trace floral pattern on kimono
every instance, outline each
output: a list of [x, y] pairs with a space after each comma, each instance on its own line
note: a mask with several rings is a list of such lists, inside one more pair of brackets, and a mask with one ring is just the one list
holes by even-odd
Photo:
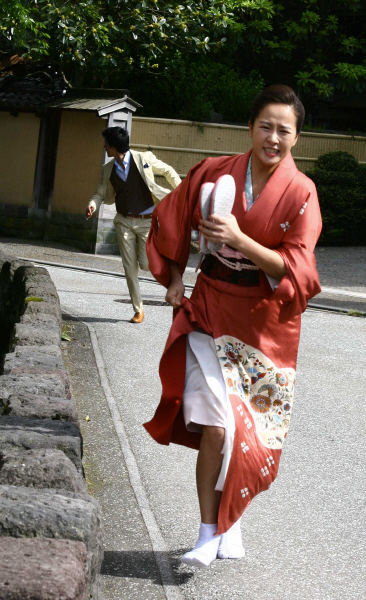
[[[229, 396], [235, 394], [239, 397], [254, 422], [257, 434], [261, 442], [266, 448], [281, 449], [288, 432], [293, 402], [295, 379], [295, 370], [291, 368], [277, 368], [273, 362], [260, 351], [231, 336], [223, 336], [215, 340], [217, 353]], [[237, 408], [240, 412], [245, 410], [238, 405]]]

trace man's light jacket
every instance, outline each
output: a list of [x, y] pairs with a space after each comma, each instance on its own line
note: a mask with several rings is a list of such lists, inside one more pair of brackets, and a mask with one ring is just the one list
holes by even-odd
[[[181, 179], [173, 168], [160, 160], [150, 151], [142, 152], [138, 152], [131, 150], [132, 155], [139, 172], [150, 191], [155, 206], [171, 191], [156, 184], [154, 180], [154, 173], [164, 176], [168, 182], [174, 189], [181, 183]], [[115, 203], [115, 192], [110, 180], [114, 162], [113, 158], [102, 166], [101, 179], [96, 190], [88, 203], [88, 207], [92, 206], [94, 210], [98, 210], [103, 201], [106, 205]]]

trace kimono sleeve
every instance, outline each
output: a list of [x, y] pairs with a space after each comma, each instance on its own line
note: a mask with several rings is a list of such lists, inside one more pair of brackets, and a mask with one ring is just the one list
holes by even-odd
[[184, 272], [189, 256], [191, 236], [191, 226], [192, 216], [198, 200], [201, 185], [207, 175], [210, 159], [206, 159], [191, 169], [181, 184], [161, 201], [154, 210], [152, 217], [152, 224], [146, 246], [149, 263], [149, 269], [158, 282], [168, 288], [170, 280], [170, 260], [178, 263], [181, 274]]
[[307, 192], [302, 194], [303, 203], [297, 203], [297, 212], [291, 222], [284, 222], [285, 234], [280, 247], [275, 250], [284, 260], [287, 272], [272, 295], [270, 299], [281, 301], [284, 305], [284, 315], [288, 320], [301, 313], [306, 309], [308, 301], [321, 291], [314, 253], [314, 249], [320, 235], [322, 224], [318, 199], [315, 187], [308, 179]]

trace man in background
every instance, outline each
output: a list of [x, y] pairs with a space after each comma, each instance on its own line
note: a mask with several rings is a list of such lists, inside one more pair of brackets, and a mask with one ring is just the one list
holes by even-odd
[[102, 168], [101, 179], [96, 191], [92, 196], [87, 206], [86, 217], [90, 218], [95, 211], [99, 209], [101, 203], [110, 204], [115, 203], [117, 212], [114, 221], [119, 248], [123, 264], [130, 296], [135, 314], [130, 322], [135, 323], [141, 323], [144, 318], [143, 304], [138, 279], [139, 266], [142, 270], [148, 271], [148, 260], [146, 254], [146, 243], [151, 224], [152, 213], [156, 204], [164, 198], [170, 191], [154, 183], [154, 173], [164, 176], [174, 190], [182, 181], [173, 168], [157, 159], [151, 151], [137, 152], [129, 149], [129, 135], [126, 129], [119, 127], [109, 127], [102, 132], [105, 142], [105, 147], [107, 154], [112, 160], [106, 162]]

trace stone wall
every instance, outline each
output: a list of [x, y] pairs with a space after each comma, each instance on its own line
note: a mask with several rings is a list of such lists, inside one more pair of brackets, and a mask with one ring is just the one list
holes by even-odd
[[44, 235], [46, 211], [39, 209], [32, 209], [24, 205], [10, 204], [0, 202], [0, 236], [11, 237], [19, 237], [25, 239], [43, 239]]
[[[95, 217], [91, 219], [87, 220], [85, 216], [85, 211], [81, 214], [76, 214], [55, 211], [47, 216], [47, 220], [44, 231], [44, 240], [57, 241], [70, 246], [77, 248], [81, 251], [87, 253], [94, 253], [95, 249], [97, 233], [97, 227], [98, 223]], [[85, 210], [87, 203], [85, 202]]]
[[5, 600], [20, 600], [31, 597], [35, 600], [82, 600], [98, 598], [98, 575], [103, 557], [101, 515], [98, 503], [88, 494], [82, 466], [82, 442], [76, 409], [61, 354], [61, 311], [55, 286], [46, 270], [0, 254], [0, 329], [1, 333], [0, 411], [0, 599]]
[[[83, 252], [90, 253], [94, 253], [97, 241], [97, 231], [98, 223], [96, 218], [86, 220], [85, 213], [79, 214], [55, 211], [51, 212], [41, 209], [35, 209], [13, 204], [5, 204], [0, 202], [0, 236], [29, 239], [57, 241], [76, 248]], [[113, 229], [115, 239], [113, 221], [109, 229]]]

